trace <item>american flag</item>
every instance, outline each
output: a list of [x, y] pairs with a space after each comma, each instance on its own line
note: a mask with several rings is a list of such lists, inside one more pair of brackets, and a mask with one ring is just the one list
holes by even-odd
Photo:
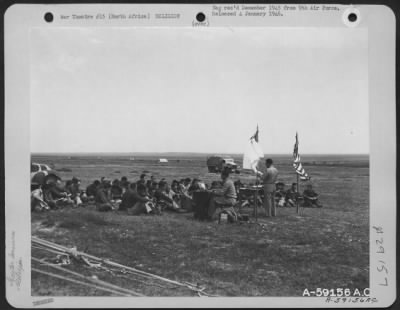
[[298, 151], [298, 146], [299, 144], [298, 139], [298, 135], [296, 131], [296, 137], [295, 135], [296, 141], [294, 146], [293, 157], [294, 160], [293, 165], [294, 169], [295, 167], [296, 172], [300, 177], [301, 180], [309, 180], [311, 179], [305, 171], [301, 163], [301, 159], [299, 154]]

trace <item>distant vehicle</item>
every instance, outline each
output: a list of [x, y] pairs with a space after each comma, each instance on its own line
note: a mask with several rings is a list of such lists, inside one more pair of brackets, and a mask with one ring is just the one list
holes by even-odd
[[30, 172], [31, 180], [31, 184], [36, 183], [41, 184], [43, 185], [46, 181], [51, 179], [54, 180], [61, 179], [56, 172], [56, 171], [49, 167], [48, 165], [44, 164], [35, 163], [31, 163], [31, 174]]
[[160, 161], [158, 162], [163, 163], [168, 163], [168, 160], [164, 158], [162, 158], [158, 160]]
[[30, 174], [31, 172], [31, 178], [37, 173], [43, 171], [47, 171], [49, 172], [53, 170], [48, 166], [49, 165], [36, 163], [31, 163], [31, 169]]
[[207, 161], [208, 171], [212, 173], [217, 173], [222, 172], [225, 168], [229, 168], [233, 173], [233, 171], [238, 172], [238, 165], [235, 163], [233, 158], [224, 156], [215, 155], [207, 158]]

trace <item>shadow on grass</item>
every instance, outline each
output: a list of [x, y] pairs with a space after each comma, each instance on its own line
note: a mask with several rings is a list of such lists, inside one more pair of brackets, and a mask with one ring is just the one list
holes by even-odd
[[86, 225], [90, 224], [98, 226], [113, 226], [117, 224], [105, 219], [106, 218], [102, 215], [94, 213], [83, 213], [78, 216], [75, 214], [70, 214], [64, 213], [62, 218], [60, 221], [60, 217], [50, 214], [41, 222], [41, 226], [47, 227], [48, 228], [56, 226], [67, 229], [77, 229], [81, 228]]
[[60, 222], [58, 226], [61, 228], [70, 229], [76, 229], [80, 228], [85, 224], [79, 219], [67, 219], [61, 222]]
[[89, 223], [101, 226], [107, 226], [105, 225], [111, 226], [116, 225], [115, 223], [108, 221], [101, 215], [94, 213], [84, 213], [86, 214], [82, 214], [81, 219], [87, 223]]

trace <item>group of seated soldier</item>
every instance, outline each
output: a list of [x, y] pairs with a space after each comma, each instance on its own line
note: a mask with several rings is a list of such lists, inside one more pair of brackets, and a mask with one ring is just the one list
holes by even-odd
[[[307, 184], [305, 189], [302, 194], [299, 194], [297, 190], [297, 183], [292, 183], [290, 188], [286, 190], [285, 187], [285, 183], [281, 182], [277, 182], [275, 185], [275, 190], [274, 197], [276, 206], [281, 207], [296, 207], [298, 202], [301, 207], [322, 207], [319, 201], [319, 195], [313, 189], [312, 184]], [[254, 205], [254, 195], [248, 195], [242, 196], [241, 207], [245, 207], [250, 205]], [[258, 205], [262, 206], [263, 196], [262, 190], [257, 197], [258, 201]], [[235, 186], [238, 193], [240, 188], [243, 184], [239, 181], [235, 181]]]
[[52, 175], [45, 179], [44, 184], [31, 184], [31, 210], [39, 211], [52, 209], [56, 209], [67, 206], [76, 207], [82, 205], [84, 198], [82, 200], [82, 192], [80, 189], [80, 180], [74, 177], [70, 180], [67, 180], [64, 184], [59, 177]]
[[274, 195], [276, 205], [280, 207], [295, 207], [300, 202], [302, 207], [322, 207], [318, 200], [319, 196], [313, 189], [311, 184], [307, 184], [305, 189], [301, 196], [297, 190], [297, 183], [292, 183], [291, 188], [285, 191], [285, 184], [279, 181], [276, 185], [275, 196]]
[[115, 179], [112, 183], [106, 179], [96, 180], [85, 189], [89, 200], [93, 201], [96, 205], [97, 210], [102, 211], [120, 210], [132, 215], [147, 214], [160, 214], [165, 210], [180, 212], [184, 210], [190, 211], [192, 204], [192, 195], [194, 191], [201, 189], [206, 189], [205, 184], [198, 179], [192, 179], [188, 178], [179, 180], [173, 180], [170, 185], [164, 177], [158, 182], [153, 175], [147, 180], [145, 174], [142, 174], [138, 181], [130, 182], [124, 177], [119, 180]]
[[[44, 185], [38, 185], [32, 184], [31, 205], [31, 210], [46, 210], [69, 206], [74, 207], [85, 206], [89, 203], [95, 204], [98, 211], [105, 211], [120, 210], [132, 215], [149, 214], [161, 214], [165, 209], [177, 212], [187, 212], [192, 210], [193, 204], [193, 193], [197, 191], [211, 191], [216, 198], [209, 208], [209, 216], [214, 218], [218, 205], [226, 204], [239, 195], [240, 188], [245, 185], [239, 180], [230, 181], [229, 174], [222, 175], [222, 181], [213, 181], [210, 186], [196, 178], [192, 179], [188, 178], [177, 180], [173, 180], [170, 185], [163, 177], [159, 182], [153, 175], [148, 180], [146, 174], [142, 174], [138, 180], [131, 182], [125, 177], [111, 181], [104, 177], [88, 185], [85, 190], [80, 189], [80, 180], [75, 177], [63, 183], [59, 177], [47, 179]], [[318, 194], [312, 189], [312, 185], [308, 184], [301, 197], [297, 191], [297, 183], [293, 183], [290, 189], [285, 191], [285, 183], [279, 182], [276, 184], [275, 199], [277, 206], [294, 207], [300, 199], [305, 207], [321, 207], [318, 201]], [[251, 195], [242, 206], [254, 203]], [[262, 197], [258, 197], [260, 206]]]

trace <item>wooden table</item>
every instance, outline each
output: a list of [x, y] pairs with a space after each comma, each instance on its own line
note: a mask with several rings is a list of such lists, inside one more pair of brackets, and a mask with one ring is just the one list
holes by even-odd
[[248, 196], [251, 195], [254, 197], [254, 215], [257, 222], [258, 214], [258, 196], [261, 194], [263, 194], [263, 186], [261, 185], [257, 185], [259, 186], [243, 187], [239, 188], [239, 198], [240, 204], [239, 211], [241, 207], [242, 197], [244, 195]]

